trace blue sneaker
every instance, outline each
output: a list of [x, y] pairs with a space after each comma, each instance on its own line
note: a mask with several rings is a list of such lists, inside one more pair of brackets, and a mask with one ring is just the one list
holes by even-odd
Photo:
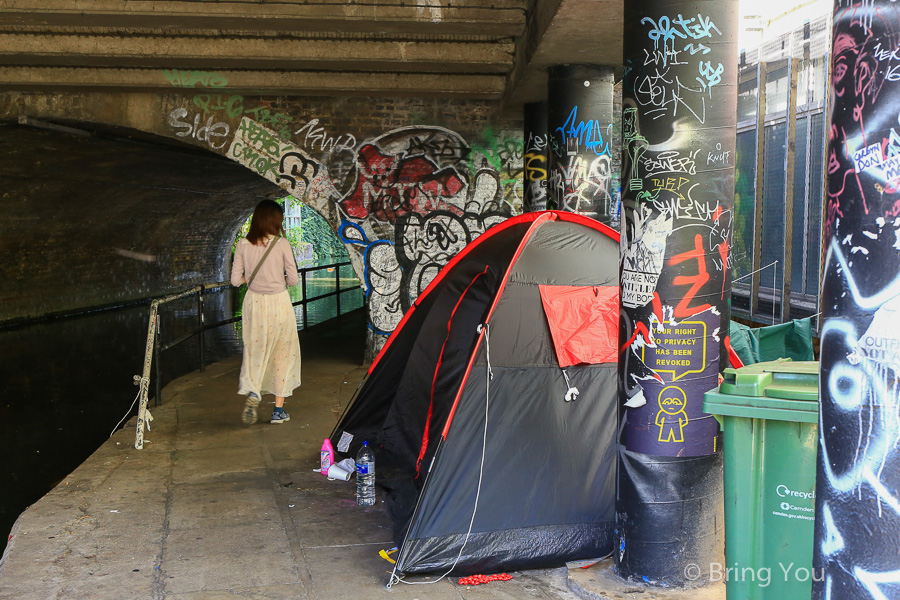
[[252, 391], [246, 398], [245, 406], [241, 416], [243, 424], [251, 425], [257, 422], [258, 416], [258, 407], [260, 403], [260, 397]]
[[286, 422], [290, 420], [290, 415], [282, 410], [275, 410], [272, 415], [270, 423], [274, 424], [278, 423], [282, 423]]

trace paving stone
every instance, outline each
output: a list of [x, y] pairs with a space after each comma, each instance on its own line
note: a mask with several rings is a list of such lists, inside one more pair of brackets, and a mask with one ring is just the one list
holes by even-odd
[[169, 528], [174, 529], [201, 529], [207, 527], [249, 525], [267, 521], [281, 520], [270, 480], [263, 474], [245, 476], [229, 481], [214, 483], [184, 484], [178, 487], [173, 497], [169, 514]]
[[297, 600], [311, 600], [305, 586], [301, 584], [293, 585], [271, 586], [256, 588], [240, 588], [229, 590], [221, 590], [167, 594], [163, 600]]
[[223, 527], [213, 527], [169, 531], [162, 563], [163, 587], [167, 593], [222, 590], [241, 587], [246, 588], [301, 583], [300, 568], [294, 558], [283, 525], [279, 520], [247, 526]]
[[222, 479], [235, 474], [240, 475], [255, 470], [261, 470], [266, 468], [262, 450], [258, 447], [232, 447], [228, 448], [206, 448], [190, 450], [179, 450], [175, 452], [175, 457], [172, 478], [174, 484], [193, 483], [212, 480]]

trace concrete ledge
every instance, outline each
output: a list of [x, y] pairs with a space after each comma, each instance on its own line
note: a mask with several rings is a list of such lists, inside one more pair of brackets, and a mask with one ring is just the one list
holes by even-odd
[[720, 582], [705, 587], [687, 588], [664, 588], [628, 582], [617, 576], [613, 569], [613, 558], [607, 558], [593, 565], [584, 567], [573, 562], [568, 565], [568, 587], [582, 599], [589, 600], [725, 600], [725, 585]]

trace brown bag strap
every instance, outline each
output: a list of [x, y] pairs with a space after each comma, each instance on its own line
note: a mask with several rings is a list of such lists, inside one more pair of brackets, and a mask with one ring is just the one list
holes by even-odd
[[270, 242], [265, 252], [247, 281], [248, 288], [252, 283], [260, 268], [277, 242], [281, 237], [276, 235]]

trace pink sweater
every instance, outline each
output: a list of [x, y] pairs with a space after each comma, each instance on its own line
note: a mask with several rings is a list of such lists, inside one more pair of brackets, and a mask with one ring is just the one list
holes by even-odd
[[[298, 276], [297, 267], [290, 244], [285, 238], [279, 238], [276, 245], [269, 254], [257, 273], [249, 289], [255, 293], [266, 294], [273, 294], [285, 291], [287, 286], [295, 286], [298, 282]], [[238, 243], [235, 250], [231, 275], [231, 284], [237, 287], [250, 277], [266, 250], [268, 244], [272, 238], [266, 240], [266, 246], [257, 246], [242, 238]]]

